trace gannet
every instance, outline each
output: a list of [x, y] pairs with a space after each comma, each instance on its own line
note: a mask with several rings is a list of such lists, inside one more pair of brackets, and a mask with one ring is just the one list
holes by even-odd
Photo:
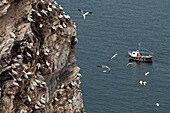
[[40, 68], [41, 64], [40, 63], [36, 63], [38, 64], [36, 65], [38, 69]]
[[85, 20], [85, 16], [88, 14], [92, 14], [92, 12], [88, 12], [84, 13], [83, 10], [79, 9], [77, 10], [79, 11], [83, 14], [81, 14]]
[[48, 67], [50, 66], [50, 63], [47, 61], [45, 62]]
[[132, 65], [134, 64], [132, 63], [128, 63], [127, 66]]
[[16, 35], [12, 32], [10, 32], [10, 36], [13, 38], [16, 38]]
[[62, 6], [60, 5], [59, 4], [59, 9], [63, 10]]
[[96, 67], [106, 68], [108, 72], [110, 72], [110, 68], [108, 66], [104, 65], [100, 65]]
[[31, 54], [27, 52], [26, 51], [26, 55], [31, 58], [32, 58]]
[[12, 73], [15, 75], [18, 75], [18, 73], [12, 69]]
[[28, 98], [27, 96], [29, 103], [31, 103], [31, 99], [29, 95], [28, 94]]
[[145, 81], [142, 83], [145, 85], [148, 83]]
[[34, 20], [28, 16], [27, 15], [27, 20], [30, 22], [34, 22]]
[[38, 106], [41, 106], [42, 104], [41, 105], [40, 101], [38, 101], [36, 102]]
[[23, 58], [22, 55], [17, 55], [18, 60], [19, 59], [22, 59]]
[[146, 72], [145, 75], [145, 76], [149, 75], [150, 72]]
[[19, 86], [19, 84], [17, 82], [13, 81], [13, 85], [16, 86], [20, 87]]
[[51, 12], [52, 12], [52, 9], [48, 6], [47, 10]]
[[41, 14], [37, 12], [37, 16], [41, 17]]
[[42, 28], [43, 26], [43, 24], [40, 24], [39, 27]]
[[40, 107], [37, 106], [37, 103], [34, 107], [35, 109], [39, 109]]
[[52, 8], [56, 9], [56, 7], [53, 3]]
[[59, 5], [58, 4], [55, 0], [54, 3], [55, 5]]
[[62, 82], [61, 88], [64, 88], [64, 84]]
[[71, 103], [72, 103], [72, 100], [68, 99], [68, 102]]
[[143, 85], [143, 81], [141, 80], [139, 81], [140, 85]]
[[66, 28], [67, 27], [65, 23], [63, 21], [63, 27]]
[[59, 25], [59, 28], [63, 29], [63, 26], [61, 25]]
[[159, 107], [160, 106], [159, 103], [156, 103], [156, 106]]
[[47, 16], [48, 16], [47, 13], [48, 12], [43, 9], [41, 12]]
[[116, 54], [114, 54], [111, 58], [111, 59], [115, 58], [118, 54], [117, 52]]

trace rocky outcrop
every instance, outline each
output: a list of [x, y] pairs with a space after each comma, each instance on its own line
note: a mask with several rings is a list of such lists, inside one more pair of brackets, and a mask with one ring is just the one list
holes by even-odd
[[69, 15], [65, 14], [62, 7], [52, 0], [2, 0], [0, 3], [0, 71], [0, 112], [7, 113], [27, 113], [33, 112], [40, 113], [38, 112], [47, 113], [55, 113], [53, 112], [61, 113], [68, 112], [70, 113], [75, 112], [77, 113], [84, 112], [81, 89], [80, 88], [80, 79], [81, 75], [79, 72], [80, 68], [75, 64], [76, 61], [75, 56], [75, 44], [77, 43], [76, 32], [76, 25], [71, 19]]

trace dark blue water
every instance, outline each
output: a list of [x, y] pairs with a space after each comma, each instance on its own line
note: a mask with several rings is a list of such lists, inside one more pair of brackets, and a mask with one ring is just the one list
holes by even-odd
[[[76, 22], [77, 26], [77, 33], [78, 43], [76, 46], [76, 57], [77, 61], [76, 64], [81, 68], [80, 72], [83, 76], [81, 79], [82, 83], [81, 88], [83, 95], [84, 105], [86, 113], [170, 113], [170, 37], [170, 0], [62, 0], [57, 2], [62, 5], [65, 11], [71, 16], [72, 20]], [[126, 66], [129, 61], [127, 52], [136, 49], [141, 40], [141, 49], [154, 52], [153, 64], [143, 63], [138, 63], [134, 66]], [[87, 15], [86, 20], [84, 20], [78, 11], [78, 8], [88, 11], [92, 11], [93, 15]], [[101, 64], [108, 65], [111, 69], [111, 73], [103, 73], [101, 68], [97, 68], [96, 66]], [[147, 81], [147, 86], [139, 86], [139, 80]], [[117, 52], [118, 56], [111, 60], [110, 58]], [[149, 75], [145, 77], [143, 73], [150, 71]], [[155, 105], [157, 102], [161, 105], [158, 107]]]

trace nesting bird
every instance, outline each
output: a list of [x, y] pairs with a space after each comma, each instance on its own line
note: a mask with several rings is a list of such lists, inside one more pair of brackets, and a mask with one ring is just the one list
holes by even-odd
[[19, 84], [17, 82], [13, 81], [13, 85], [19, 87]]
[[61, 88], [64, 88], [64, 84], [62, 82]]
[[47, 67], [51, 66], [49, 65], [51, 64], [47, 61], [45, 62]]
[[13, 38], [16, 38], [16, 35], [12, 32], [10, 32], [10, 36]]
[[60, 5], [59, 4], [59, 9], [62, 10], [63, 10], [62, 6]]
[[85, 19], [86, 15], [91, 14], [92, 14], [92, 12], [88, 12], [84, 13], [83, 10], [79, 9], [77, 10], [79, 11], [83, 14], [81, 14], [83, 17], [85, 21]]
[[36, 65], [38, 69], [42, 66], [41, 65], [40, 63], [36, 63], [38, 64]]
[[27, 96], [29, 103], [31, 103], [31, 99], [29, 95], [28, 94], [28, 98]]
[[26, 55], [31, 58], [32, 58], [32, 55], [30, 53], [26, 52]]
[[18, 75], [18, 73], [14, 70], [12, 68], [12, 72], [14, 75]]
[[22, 59], [23, 58], [22, 55], [17, 55], [18, 60], [19, 59]]
[[43, 9], [41, 12], [47, 16], [48, 16], [47, 13], [48, 12]]
[[39, 27], [42, 28], [43, 26], [43, 24], [40, 24]]

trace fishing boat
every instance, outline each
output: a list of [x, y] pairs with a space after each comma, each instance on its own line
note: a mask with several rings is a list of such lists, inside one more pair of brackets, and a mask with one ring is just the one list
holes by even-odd
[[139, 42], [139, 46], [138, 50], [134, 51], [128, 51], [129, 59], [130, 61], [134, 61], [147, 62], [152, 62], [152, 54], [154, 53], [148, 52], [141, 52], [140, 49], [140, 44]]

